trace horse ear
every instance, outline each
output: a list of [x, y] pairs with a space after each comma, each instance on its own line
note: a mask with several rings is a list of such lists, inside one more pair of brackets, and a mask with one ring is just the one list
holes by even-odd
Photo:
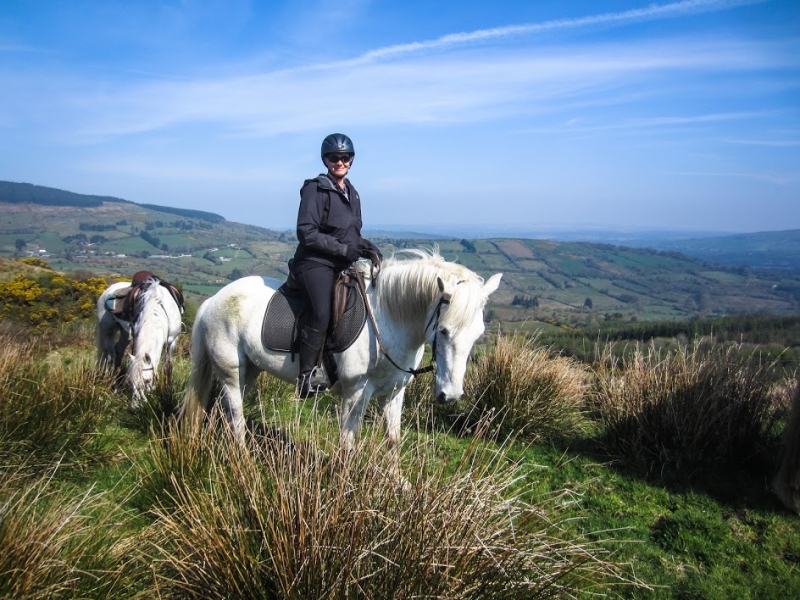
[[502, 277], [502, 273], [497, 273], [491, 277], [488, 281], [486, 281], [483, 287], [484, 291], [487, 296], [496, 291], [499, 285], [500, 281]]
[[449, 301], [452, 295], [452, 287], [445, 284], [441, 277], [437, 277], [437, 284], [443, 299]]

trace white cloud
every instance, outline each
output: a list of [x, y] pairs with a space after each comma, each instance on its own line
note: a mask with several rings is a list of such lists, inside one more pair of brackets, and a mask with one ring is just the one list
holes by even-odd
[[[200, 123], [217, 127], [227, 136], [259, 136], [323, 128], [332, 123], [370, 125], [467, 122], [492, 119], [501, 115], [549, 111], [572, 99], [585, 99], [595, 92], [593, 101], [604, 102], [610, 89], [641, 86], [643, 74], [656, 79], [667, 72], [744, 71], [769, 68], [775, 64], [768, 52], [758, 44], [721, 41], [697, 42], [678, 39], [669, 41], [644, 42], [576, 49], [551, 48], [547, 50], [470, 52], [464, 51], [352, 66], [345, 63], [318, 70], [283, 70], [249, 76], [188, 81], [158, 81], [85, 96], [76, 93], [67, 107], [80, 130], [76, 137], [85, 140], [154, 131], [176, 126]], [[315, 90], [348, 89], [345, 101], [333, 102], [327, 94], [316, 94]]]

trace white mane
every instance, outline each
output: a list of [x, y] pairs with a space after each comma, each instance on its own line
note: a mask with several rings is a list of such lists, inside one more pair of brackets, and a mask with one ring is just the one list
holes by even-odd
[[163, 295], [160, 284], [153, 279], [141, 292], [135, 303], [135, 318], [133, 326], [135, 332], [133, 354], [138, 359], [142, 351], [150, 353], [156, 352], [160, 353], [160, 349], [166, 341], [169, 329], [169, 318], [163, 304]]
[[377, 284], [376, 295], [376, 302], [394, 318], [407, 322], [425, 320], [432, 305], [442, 295], [436, 279], [440, 278], [453, 288], [449, 306], [443, 311], [438, 325], [455, 332], [471, 323], [477, 311], [482, 310], [486, 299], [482, 289], [483, 279], [475, 273], [462, 265], [444, 260], [435, 249], [429, 252], [418, 249], [397, 252], [412, 255], [411, 259], [401, 260], [393, 256], [384, 260]]

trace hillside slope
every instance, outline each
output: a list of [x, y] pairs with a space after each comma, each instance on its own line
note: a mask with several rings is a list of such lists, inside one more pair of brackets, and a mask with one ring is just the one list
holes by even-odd
[[[544, 321], [571, 326], [589, 322], [667, 319], [749, 313], [772, 314], [796, 314], [800, 309], [800, 271], [772, 271], [725, 267], [677, 253], [592, 243], [515, 239], [445, 240], [412, 240], [387, 237], [375, 239], [386, 255], [404, 248], [429, 248], [436, 242], [446, 260], [458, 260], [486, 277], [497, 271], [505, 274], [499, 291], [492, 296], [489, 318], [521, 324]], [[210, 295], [233, 278], [253, 274], [284, 278], [296, 243], [295, 235], [243, 224], [181, 215], [129, 202], [103, 201], [97, 206], [60, 206], [25, 203], [0, 203], [0, 257], [39, 256], [58, 271], [79, 271], [126, 278], [139, 269], [149, 269], [167, 279], [182, 284], [189, 298], [197, 301]]]

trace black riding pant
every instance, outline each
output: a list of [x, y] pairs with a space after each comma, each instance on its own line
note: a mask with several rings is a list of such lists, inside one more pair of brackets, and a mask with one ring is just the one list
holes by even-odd
[[305, 260], [294, 266], [295, 276], [306, 302], [307, 310], [305, 314], [304, 325], [309, 326], [319, 331], [327, 331], [331, 318], [332, 292], [337, 272], [336, 268], [311, 260]]

